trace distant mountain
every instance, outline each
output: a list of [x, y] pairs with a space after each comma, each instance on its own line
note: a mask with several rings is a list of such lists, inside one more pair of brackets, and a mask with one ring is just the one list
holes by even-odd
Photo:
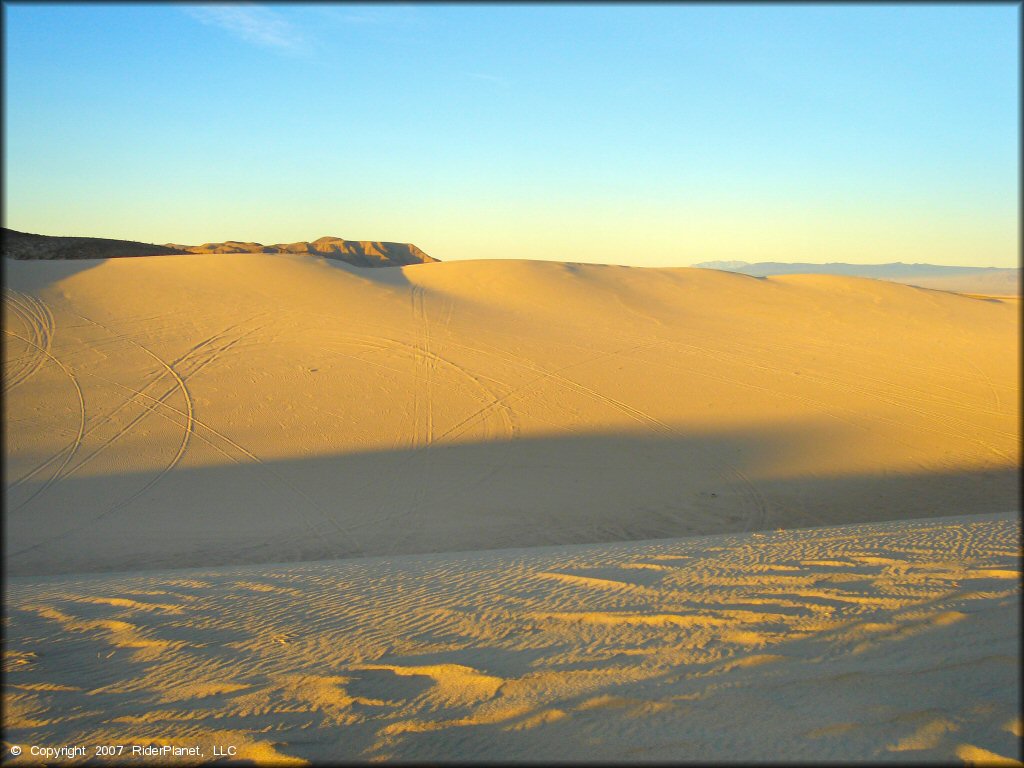
[[694, 267], [724, 270], [760, 277], [790, 274], [826, 274], [852, 276], [886, 280], [928, 288], [961, 292], [1008, 295], [1020, 295], [1021, 270], [1017, 268], [1008, 268], [953, 266], [927, 264], [908, 264], [900, 262], [881, 264], [867, 264], [828, 263], [824, 264], [767, 262], [753, 263], [738, 261], [711, 261], [693, 264]]
[[335, 237], [323, 237], [311, 242], [301, 242], [266, 246], [253, 242], [228, 241], [221, 243], [208, 243], [198, 246], [172, 244], [158, 245], [132, 241], [85, 237], [39, 235], [3, 228], [3, 256], [17, 259], [91, 259], [162, 255], [249, 253], [305, 253], [340, 260], [357, 266], [368, 267], [398, 266], [438, 261], [411, 244], [371, 241], [348, 241]]
[[697, 267], [715, 269], [726, 271], [741, 271], [743, 268], [751, 265], [744, 261], [727, 260], [725, 261], [712, 261], [704, 262], [692, 265], [693, 267]]
[[323, 237], [311, 242], [306, 241], [268, 245], [252, 242], [230, 241], [193, 246], [167, 243], [166, 247], [190, 253], [209, 254], [232, 253], [305, 253], [343, 260], [356, 266], [376, 267], [381, 266], [399, 266], [439, 261], [412, 244], [375, 241], [349, 241], [335, 237]]
[[132, 241], [101, 238], [66, 236], [50, 236], [19, 232], [3, 227], [3, 256], [18, 259], [38, 259], [51, 260], [112, 258], [154, 255], [167, 255], [182, 254], [185, 252], [171, 247]]

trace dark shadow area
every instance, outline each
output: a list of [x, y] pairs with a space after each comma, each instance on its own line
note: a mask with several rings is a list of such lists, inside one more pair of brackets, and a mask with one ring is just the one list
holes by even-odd
[[686, 438], [662, 439], [616, 434], [490, 442], [279, 461], [255, 461], [241, 456], [235, 464], [188, 469], [187, 459], [171, 471], [48, 480], [49, 470], [5, 493], [6, 570], [10, 576], [320, 560], [336, 558], [640, 540], [784, 528], [795, 528], [1020, 510], [1021, 483], [1018, 469], [764, 478], [757, 473], [767, 457], [814, 449], [817, 435], [794, 428], [795, 435], [775, 430], [696, 435]]
[[103, 258], [88, 259], [22, 260], [4, 257], [3, 264], [2, 280], [4, 287], [16, 286], [19, 291], [38, 293], [54, 283], [106, 263], [107, 259]]
[[386, 265], [372, 265], [354, 264], [342, 258], [328, 254], [315, 254], [309, 258], [320, 259], [331, 267], [339, 269], [358, 279], [399, 288], [406, 288], [413, 286], [404, 273], [402, 267], [407, 265], [390, 264]]

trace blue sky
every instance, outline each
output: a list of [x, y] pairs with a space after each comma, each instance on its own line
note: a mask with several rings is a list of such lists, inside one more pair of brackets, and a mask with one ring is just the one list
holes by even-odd
[[676, 267], [703, 260], [905, 262], [1017, 266], [1018, 257], [1019, 13], [1016, 5], [326, 5], [45, 5], [5, 4], [5, 226], [25, 231], [192, 243], [230, 239], [283, 242], [333, 236], [413, 242], [437, 258], [535, 258]]

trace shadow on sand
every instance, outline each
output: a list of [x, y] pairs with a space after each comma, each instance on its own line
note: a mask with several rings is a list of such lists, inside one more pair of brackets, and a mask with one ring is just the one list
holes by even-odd
[[684, 440], [613, 434], [475, 443], [276, 461], [256, 461], [242, 456], [232, 464], [122, 474], [47, 481], [52, 469], [5, 491], [6, 567], [9, 576], [317, 560], [334, 558], [638, 540], [1020, 510], [1019, 469], [775, 477], [760, 469], [769, 458], [794, 449], [813, 450], [815, 435], [783, 434], [776, 430], [694, 435]]

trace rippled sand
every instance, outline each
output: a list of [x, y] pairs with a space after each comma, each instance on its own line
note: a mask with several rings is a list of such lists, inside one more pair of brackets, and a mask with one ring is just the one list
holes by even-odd
[[991, 755], [1019, 758], [1019, 684], [1020, 522], [1006, 514], [671, 540], [43, 579], [15, 578], [8, 583], [5, 710], [8, 741], [22, 744], [109, 743], [201, 745], [208, 758], [216, 745], [236, 745], [240, 757], [269, 761], [398, 760], [728, 760], [953, 761]]

